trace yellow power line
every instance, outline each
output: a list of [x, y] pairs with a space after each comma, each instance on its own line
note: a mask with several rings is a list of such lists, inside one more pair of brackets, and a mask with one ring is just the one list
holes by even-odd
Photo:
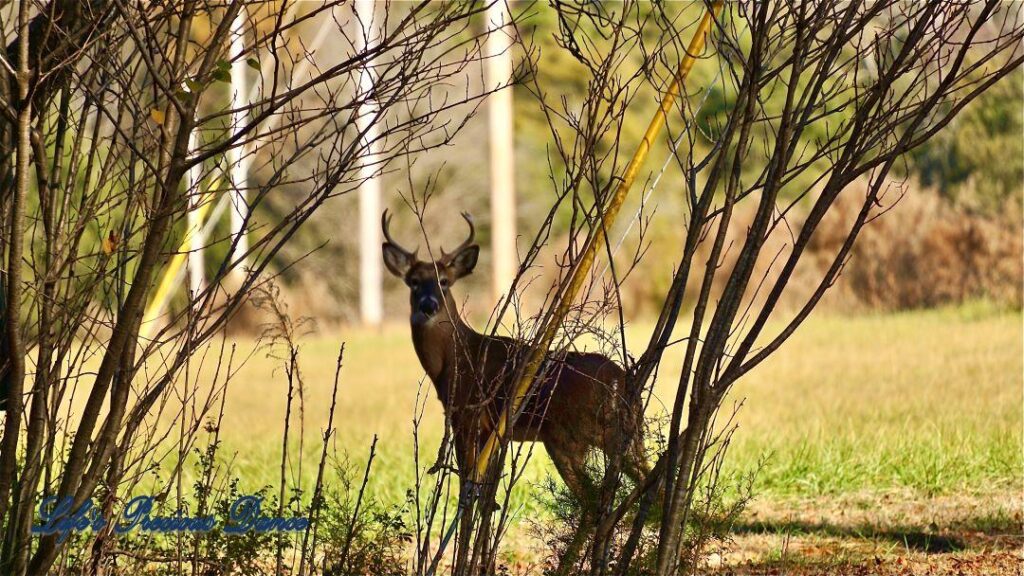
[[[156, 328], [156, 323], [171, 295], [177, 286], [177, 277], [191, 249], [192, 240], [204, 227], [206, 216], [214, 203], [212, 199], [202, 203], [196, 208], [197, 214], [197, 224], [187, 229], [182, 239], [180, 248], [171, 258], [155, 293], [145, 311], [140, 328], [140, 338], [148, 338]], [[216, 190], [222, 181], [222, 177], [218, 177], [208, 188], [208, 190]]]
[[603, 244], [606, 232], [613, 224], [620, 209], [655, 140], [660, 132], [699, 53], [703, 50], [713, 17], [722, 8], [723, 0], [716, 0], [704, 15], [689, 45], [677, 72], [663, 98], [658, 110], [652, 119], [638, 148], [627, 167], [622, 180], [607, 206], [600, 222], [591, 228], [579, 260], [553, 314], [549, 319], [541, 338], [532, 349], [522, 374], [515, 387], [515, 392], [510, 405], [501, 415], [497, 426], [490, 436], [477, 458], [474, 469], [473, 482], [478, 483], [483, 480], [499, 442], [505, 436], [510, 419], [518, 410], [528, 393], [543, 360], [588, 273], [596, 257], [597, 248]]

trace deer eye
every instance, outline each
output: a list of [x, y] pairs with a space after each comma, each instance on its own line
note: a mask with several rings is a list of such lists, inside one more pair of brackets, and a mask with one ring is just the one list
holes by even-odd
[[449, 280], [446, 278], [440, 278], [438, 281], [440, 287], [443, 288], [447, 288], [449, 285]]
[[419, 283], [417, 280], [411, 279], [407, 279], [406, 282], [407, 286], [413, 289], [415, 289], [418, 287]]

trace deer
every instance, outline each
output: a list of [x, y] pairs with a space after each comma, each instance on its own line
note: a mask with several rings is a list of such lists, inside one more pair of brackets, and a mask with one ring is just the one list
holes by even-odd
[[[432, 382], [452, 432], [457, 469], [461, 482], [467, 482], [482, 448], [514, 394], [516, 368], [526, 361], [529, 344], [509, 337], [478, 333], [463, 320], [451, 287], [474, 271], [481, 248], [474, 242], [475, 227], [468, 213], [461, 214], [469, 226], [469, 237], [449, 254], [442, 249], [439, 260], [419, 261], [418, 249], [406, 250], [390, 235], [390, 217], [385, 209], [382, 218], [384, 264], [390, 273], [402, 280], [409, 289], [410, 323], [413, 347], [426, 374]], [[644, 447], [642, 402], [627, 402], [627, 372], [615, 362], [602, 354], [573, 351], [549, 352], [518, 418], [514, 419], [507, 433], [512, 442], [541, 442], [569, 491], [584, 503], [593, 484], [587, 475], [586, 456], [594, 448], [610, 456], [625, 447], [622, 471], [639, 484], [650, 470]]]

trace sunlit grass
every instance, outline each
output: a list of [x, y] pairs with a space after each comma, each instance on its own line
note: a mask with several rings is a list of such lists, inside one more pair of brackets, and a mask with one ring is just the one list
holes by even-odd
[[[733, 470], [748, 470], [768, 456], [755, 485], [761, 495], [804, 495], [906, 489], [925, 495], [962, 491], [980, 492], [1021, 485], [1022, 336], [1020, 314], [970, 308], [934, 311], [852, 317], [814, 316], [779, 352], [738, 384], [729, 401], [745, 399], [727, 466]], [[426, 394], [420, 438], [422, 468], [432, 464], [441, 434], [442, 413], [429, 382], [424, 380], [405, 326], [390, 326], [376, 333], [356, 328], [300, 341], [306, 438], [302, 469], [306, 483], [314, 477], [319, 435], [326, 420], [338, 345], [347, 343], [336, 417], [336, 446], [360, 472], [374, 434], [379, 437], [370, 492], [386, 501], [401, 503], [416, 474], [413, 462], [413, 424], [418, 393]], [[222, 433], [225, 456], [230, 456], [232, 473], [248, 489], [277, 484], [287, 387], [281, 362], [257, 351], [231, 383]], [[668, 351], [650, 415], [672, 403], [682, 352], [681, 345]], [[539, 482], [551, 468], [541, 448], [529, 464], [525, 482]], [[533, 509], [536, 497], [528, 488], [519, 488], [513, 502]], [[649, 327], [635, 324], [627, 333], [637, 348], [646, 340]]]

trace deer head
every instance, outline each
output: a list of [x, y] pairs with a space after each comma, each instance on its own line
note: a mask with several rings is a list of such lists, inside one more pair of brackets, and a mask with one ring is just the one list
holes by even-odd
[[383, 245], [383, 257], [385, 265], [391, 273], [403, 280], [410, 290], [411, 322], [414, 326], [426, 326], [443, 317], [451, 318], [456, 309], [454, 300], [450, 294], [450, 287], [457, 281], [472, 272], [478, 260], [479, 246], [474, 243], [475, 229], [470, 216], [466, 213], [461, 214], [470, 227], [468, 238], [451, 253], [446, 253], [442, 248], [440, 260], [425, 262], [417, 259], [417, 250], [409, 251], [401, 247], [392, 237], [389, 230], [390, 217], [385, 210], [382, 216], [382, 229], [386, 241]]

